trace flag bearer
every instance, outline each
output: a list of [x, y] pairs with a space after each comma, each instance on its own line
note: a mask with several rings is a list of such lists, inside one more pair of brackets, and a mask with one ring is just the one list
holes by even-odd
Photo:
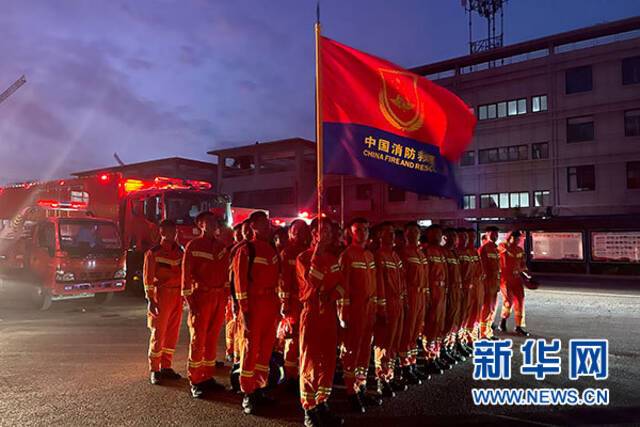
[[159, 225], [159, 231], [161, 238], [160, 244], [147, 251], [145, 255], [143, 274], [145, 292], [148, 303], [148, 326], [151, 331], [149, 349], [150, 378], [151, 384], [159, 384], [162, 379], [178, 379], [182, 377], [172, 369], [172, 360], [178, 339], [182, 315], [182, 299], [180, 293], [181, 268], [183, 251], [176, 241], [176, 224], [170, 220], [164, 220]]

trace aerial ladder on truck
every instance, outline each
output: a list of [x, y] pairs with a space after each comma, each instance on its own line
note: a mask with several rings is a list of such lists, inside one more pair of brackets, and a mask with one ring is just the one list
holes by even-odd
[[26, 77], [23, 75], [18, 79], [1, 94], [0, 95], [0, 104], [4, 101], [26, 83]]

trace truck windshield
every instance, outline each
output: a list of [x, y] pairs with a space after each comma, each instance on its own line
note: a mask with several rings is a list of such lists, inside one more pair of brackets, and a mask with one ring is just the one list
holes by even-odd
[[219, 214], [225, 220], [227, 220], [226, 201], [222, 196], [204, 193], [195, 193], [178, 192], [165, 195], [166, 218], [174, 221], [178, 225], [193, 225], [195, 218], [200, 212], [207, 211], [213, 211]]
[[84, 254], [91, 253], [101, 253], [105, 254], [118, 253], [122, 250], [119, 236], [115, 224], [104, 221], [94, 221], [62, 220], [59, 225], [60, 245], [62, 250], [72, 253]]

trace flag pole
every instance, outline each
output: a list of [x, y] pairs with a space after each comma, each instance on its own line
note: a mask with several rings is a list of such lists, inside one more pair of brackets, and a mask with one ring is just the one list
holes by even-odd
[[323, 184], [323, 140], [322, 121], [321, 88], [322, 78], [321, 80], [320, 40], [321, 36], [320, 15], [320, 7], [318, 0], [316, 11], [315, 36], [315, 68], [316, 78], [315, 83], [316, 97], [316, 135], [317, 157], [317, 189], [318, 219], [320, 219], [322, 214]]

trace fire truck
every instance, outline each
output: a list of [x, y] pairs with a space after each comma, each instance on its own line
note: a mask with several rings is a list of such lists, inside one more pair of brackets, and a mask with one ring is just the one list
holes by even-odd
[[[114, 293], [125, 290], [125, 257], [117, 226], [112, 220], [89, 216], [84, 203], [60, 202], [56, 200], [38, 200], [35, 204], [24, 207], [9, 221], [4, 221], [0, 236], [0, 278], [31, 285], [31, 297], [38, 309], [47, 310], [54, 300], [93, 297], [99, 304], [110, 301]], [[0, 206], [5, 207], [4, 190], [0, 195]]]
[[150, 179], [124, 178], [120, 172], [114, 173], [98, 173], [94, 175], [41, 183], [27, 183], [0, 189], [0, 219], [13, 217], [16, 207], [32, 204], [33, 198], [52, 200], [67, 200], [71, 203], [82, 203], [91, 215], [112, 220], [117, 224], [126, 251], [127, 273], [127, 286], [136, 292], [142, 292], [142, 271], [144, 252], [158, 243], [158, 223], [165, 219], [172, 219], [177, 225], [179, 242], [184, 245], [200, 233], [194, 223], [195, 216], [202, 211], [212, 211], [229, 224], [232, 222], [229, 196], [213, 192], [210, 182], [166, 177], [157, 177]]

